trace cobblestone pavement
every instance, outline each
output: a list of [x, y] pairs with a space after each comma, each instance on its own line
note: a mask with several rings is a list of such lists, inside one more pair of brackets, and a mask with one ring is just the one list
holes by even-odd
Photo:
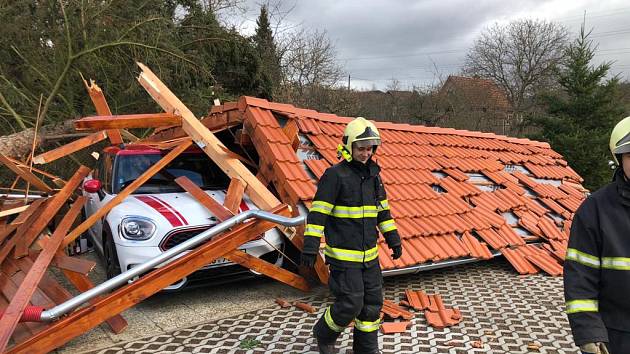
[[[563, 311], [562, 279], [545, 275], [519, 276], [504, 259], [424, 272], [419, 274], [397, 276], [385, 278], [384, 298], [397, 302], [403, 300], [405, 289], [424, 290], [428, 293], [440, 293], [446, 306], [455, 306], [462, 311], [463, 321], [456, 326], [440, 330], [428, 327], [423, 315], [418, 312], [406, 334], [380, 335], [380, 346], [383, 353], [579, 353], [572, 343], [569, 326]], [[314, 353], [316, 349], [311, 333], [312, 326], [332, 299], [325, 293], [313, 295], [303, 300], [317, 308], [318, 314], [309, 314], [293, 307], [284, 309], [276, 306], [170, 332], [101, 349], [93, 353]], [[351, 353], [352, 331], [346, 330], [338, 342], [339, 353]], [[473, 342], [481, 343], [482, 348], [473, 348]]]

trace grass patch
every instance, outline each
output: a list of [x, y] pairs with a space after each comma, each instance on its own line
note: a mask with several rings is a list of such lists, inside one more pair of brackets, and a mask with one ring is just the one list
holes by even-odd
[[248, 337], [240, 341], [239, 348], [244, 349], [252, 349], [257, 347], [261, 342], [254, 338]]

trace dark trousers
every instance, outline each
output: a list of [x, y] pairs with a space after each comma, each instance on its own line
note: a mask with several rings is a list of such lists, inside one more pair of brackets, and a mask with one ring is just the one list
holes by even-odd
[[[343, 268], [330, 266], [329, 288], [336, 299], [315, 325], [314, 332], [320, 342], [327, 343], [334, 343], [345, 327], [349, 325], [351, 321], [355, 320], [355, 326], [353, 334], [353, 350], [355, 354], [370, 354], [378, 352], [378, 321], [383, 303], [382, 286], [382, 275], [379, 263], [375, 264], [367, 268]], [[374, 326], [366, 325], [375, 322]]]
[[623, 354], [630, 353], [630, 332], [616, 330], [611, 328], [607, 328], [609, 340], [609, 343], [606, 344], [611, 354]]

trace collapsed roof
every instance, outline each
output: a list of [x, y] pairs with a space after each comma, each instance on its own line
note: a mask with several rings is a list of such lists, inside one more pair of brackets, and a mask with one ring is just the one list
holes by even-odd
[[[382, 168], [382, 177], [405, 250], [399, 261], [392, 259], [381, 238], [379, 257], [383, 270], [409, 269], [424, 264], [469, 258], [490, 259], [494, 251], [503, 254], [520, 274], [531, 274], [543, 270], [552, 275], [560, 275], [572, 216], [585, 197], [586, 190], [581, 186], [582, 178], [546, 143], [485, 133], [384, 122], [376, 122], [383, 141], [374, 158]], [[326, 168], [339, 161], [336, 151], [346, 125], [352, 118], [327, 114], [250, 97], [243, 97], [237, 102], [213, 107], [207, 120], [226, 121], [242, 120], [245, 134], [251, 139], [259, 155], [259, 176], [272, 183], [284, 203], [309, 207], [316, 189], [316, 182]]]

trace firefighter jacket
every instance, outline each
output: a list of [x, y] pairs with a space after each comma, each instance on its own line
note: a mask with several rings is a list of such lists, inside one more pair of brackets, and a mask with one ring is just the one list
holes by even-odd
[[356, 268], [371, 265], [378, 262], [377, 229], [383, 234], [387, 243], [390, 248], [400, 245], [400, 240], [395, 223], [390, 214], [390, 210], [383, 185], [379, 175], [380, 167], [370, 159], [366, 164], [355, 161], [343, 161], [327, 169], [319, 180], [317, 191], [307, 218], [303, 253], [316, 254], [319, 249], [321, 237], [325, 237], [326, 245], [324, 251], [327, 263], [335, 266]]
[[575, 342], [578, 346], [590, 342], [608, 342], [607, 328], [630, 332], [630, 247], [630, 183], [625, 181], [622, 170], [618, 169], [614, 181], [589, 196], [578, 209], [573, 219], [564, 269], [564, 281], [566, 308]]

